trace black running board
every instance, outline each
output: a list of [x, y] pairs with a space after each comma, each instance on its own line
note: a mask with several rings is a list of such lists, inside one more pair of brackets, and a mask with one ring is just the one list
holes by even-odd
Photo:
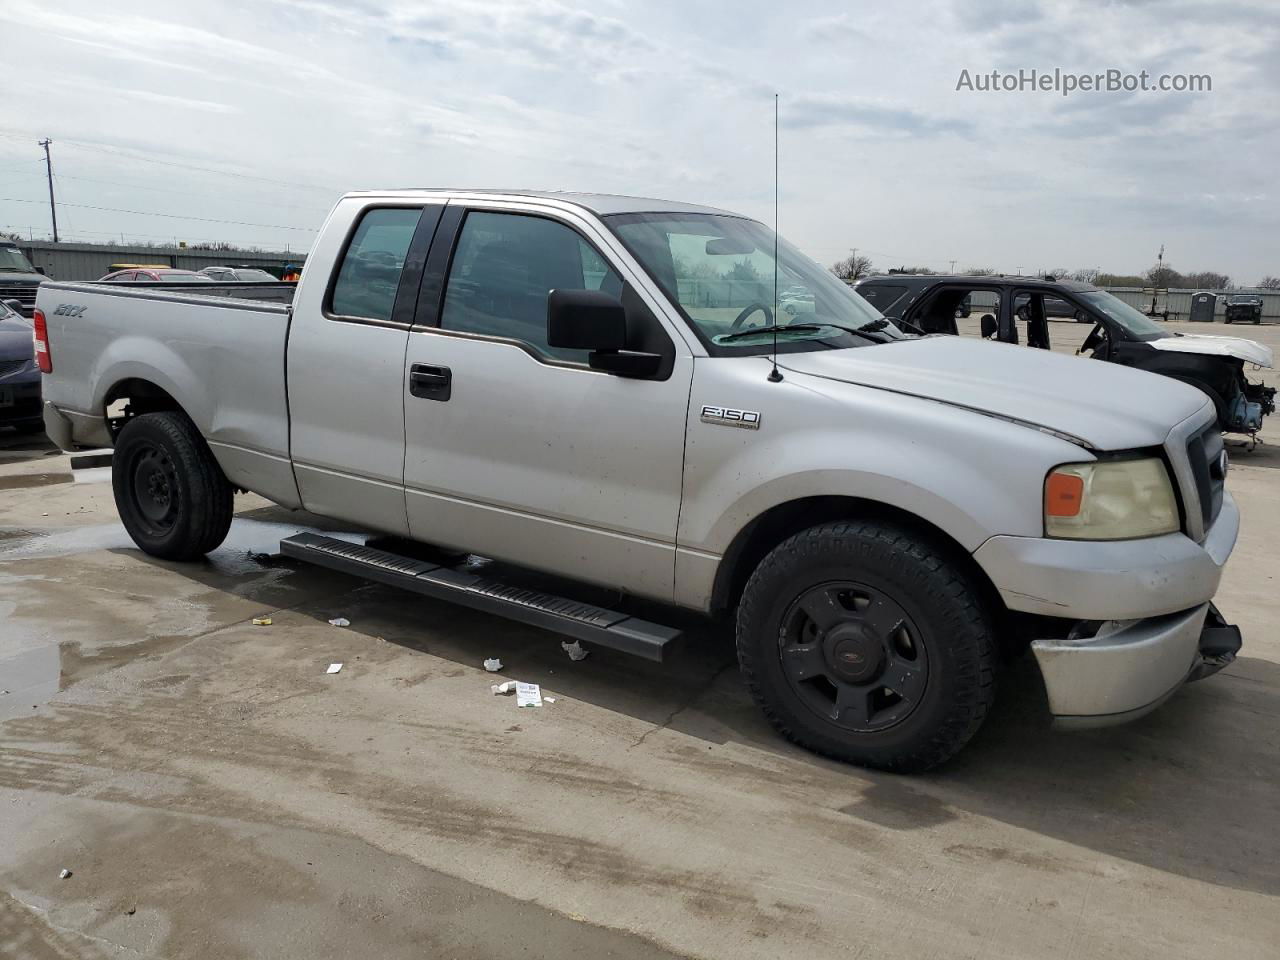
[[281, 541], [281, 554], [346, 573], [523, 622], [660, 663], [668, 646], [681, 636], [679, 630], [608, 609], [524, 587], [508, 584], [462, 569], [448, 567], [343, 540], [310, 533], [301, 533]]

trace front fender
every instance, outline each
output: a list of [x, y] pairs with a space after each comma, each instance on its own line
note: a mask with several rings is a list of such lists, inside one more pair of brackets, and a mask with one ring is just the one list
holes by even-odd
[[[676, 597], [684, 605], [706, 608], [720, 561], [737, 535], [755, 519], [781, 505], [813, 497], [847, 497], [875, 501], [908, 513], [940, 529], [970, 553], [995, 534], [1032, 537], [1043, 534], [1043, 485], [1046, 472], [1059, 463], [1092, 459], [1091, 454], [1067, 440], [1005, 420], [925, 399], [790, 373], [783, 384], [768, 384], [764, 377], [740, 379], [735, 371], [725, 369], [735, 383], [695, 382], [693, 410], [728, 399], [761, 414], [759, 430], [730, 429], [690, 417], [687, 435], [684, 490], [677, 539]], [[711, 366], [700, 361], [699, 374]]]

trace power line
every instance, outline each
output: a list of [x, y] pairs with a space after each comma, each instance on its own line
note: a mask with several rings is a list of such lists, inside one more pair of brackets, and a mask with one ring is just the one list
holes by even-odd
[[[70, 175], [62, 173], [57, 176], [59, 183], [63, 180], [72, 180], [116, 186], [140, 190], [177, 194], [190, 198], [192, 194], [192, 190], [183, 190], [171, 188], [157, 187], [149, 185]], [[266, 201], [253, 201], [255, 206], [263, 206], [276, 207], [284, 209], [298, 209], [315, 211], [323, 209], [312, 205], [282, 203]]]
[[[274, 224], [267, 224], [211, 218], [167, 214], [82, 204], [64, 203], [63, 206], [99, 211], [175, 219], [188, 221], [259, 227], [273, 229], [279, 229], [315, 233], [316, 229]], [[41, 201], [17, 198], [0, 197], [0, 202], [41, 203]]]

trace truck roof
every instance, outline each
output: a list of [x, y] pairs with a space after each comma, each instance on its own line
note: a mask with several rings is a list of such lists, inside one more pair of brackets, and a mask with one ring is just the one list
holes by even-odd
[[436, 198], [463, 199], [474, 197], [490, 198], [555, 200], [580, 207], [600, 216], [625, 213], [698, 213], [742, 217], [734, 212], [707, 206], [660, 199], [597, 193], [484, 188], [399, 188], [388, 190], [354, 191], [345, 195], [352, 197]]

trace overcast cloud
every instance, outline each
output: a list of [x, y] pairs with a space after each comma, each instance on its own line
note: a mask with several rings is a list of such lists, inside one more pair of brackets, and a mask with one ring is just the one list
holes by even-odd
[[[1276, 177], [1280, 147], [1280, 10], [1274, 2], [936, 2], [916, 4], [708, 3], [602, 0], [581, 8], [554, 0], [419, 2], [392, 0], [123, 4], [6, 0], [0, 5], [6, 87], [0, 120], [0, 229], [48, 234], [48, 209], [37, 138], [52, 137], [61, 230], [66, 237], [220, 240], [305, 250], [334, 198], [344, 190], [392, 186], [502, 186], [605, 191], [705, 202], [772, 220], [773, 90], [781, 95], [782, 232], [825, 264], [857, 248], [883, 269], [900, 263], [1031, 271], [1059, 266], [1139, 272], [1151, 264], [1161, 243], [1175, 268], [1220, 270], [1247, 284], [1280, 271]], [[957, 93], [959, 73], [1057, 68], [1082, 73], [1107, 70], [1212, 74], [1211, 93]]]

